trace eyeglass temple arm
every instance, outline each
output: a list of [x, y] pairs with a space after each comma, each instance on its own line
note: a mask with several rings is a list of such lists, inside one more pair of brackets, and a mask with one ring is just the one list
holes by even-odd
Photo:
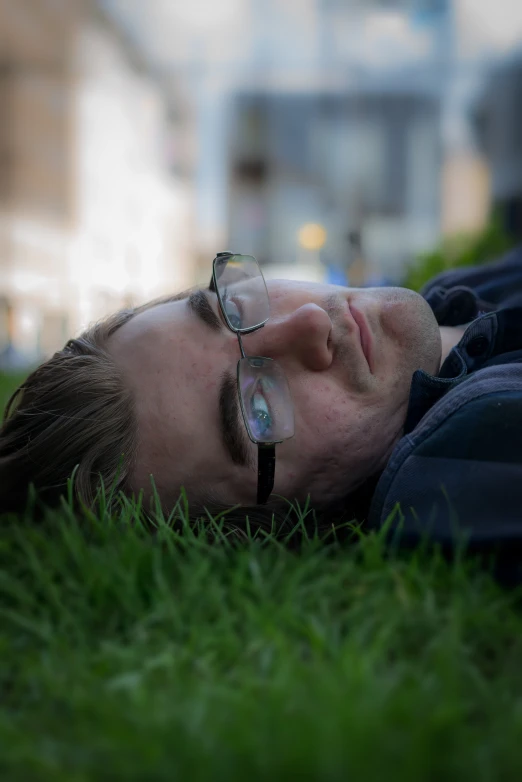
[[265, 504], [267, 501], [273, 489], [275, 473], [275, 445], [262, 445], [258, 444], [258, 477], [257, 504]]

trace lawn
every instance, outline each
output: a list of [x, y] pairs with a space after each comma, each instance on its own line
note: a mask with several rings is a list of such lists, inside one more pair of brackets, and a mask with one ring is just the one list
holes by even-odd
[[[3, 519], [0, 546], [0, 628], [2, 704], [0, 710], [0, 779], [72, 782], [88, 780], [262, 780], [285, 779], [419, 782], [423, 780], [521, 780], [522, 774], [522, 620], [519, 592], [500, 589], [484, 571], [460, 557], [450, 564], [432, 551], [387, 555], [381, 534], [359, 535], [352, 545], [308, 539], [298, 554], [270, 537], [239, 545], [227, 536], [213, 544], [185, 529], [178, 533], [159, 516], [155, 535], [140, 525], [137, 509], [128, 502], [117, 517], [109, 518], [102, 499], [97, 513], [77, 518], [65, 504], [36, 525], [30, 516]], [[182, 520], [186, 511], [181, 502], [176, 515]]]
[[0, 371], [0, 415], [3, 415], [3, 411], [6, 403], [11, 394], [22, 381], [25, 377], [21, 374], [2, 374]]

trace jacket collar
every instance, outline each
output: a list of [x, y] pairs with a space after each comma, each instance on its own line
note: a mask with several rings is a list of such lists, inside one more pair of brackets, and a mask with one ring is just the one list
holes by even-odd
[[457, 286], [448, 290], [440, 286], [433, 289], [426, 298], [433, 310], [439, 325], [455, 326], [470, 322], [462, 338], [449, 354], [436, 376], [430, 374], [422, 370], [417, 370], [412, 377], [407, 415], [403, 434], [410, 433], [430, 408], [449, 391], [473, 372], [483, 367], [488, 360], [497, 355], [522, 348], [522, 306], [492, 311], [492, 307], [479, 299], [471, 289], [464, 286]]

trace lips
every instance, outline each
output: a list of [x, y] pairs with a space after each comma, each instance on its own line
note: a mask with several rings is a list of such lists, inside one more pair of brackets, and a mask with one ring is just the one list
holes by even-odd
[[351, 304], [349, 304], [349, 309], [355, 322], [358, 327], [362, 350], [371, 373], [372, 371], [372, 365], [371, 361], [372, 355], [372, 336], [368, 324], [364, 315], [355, 307]]

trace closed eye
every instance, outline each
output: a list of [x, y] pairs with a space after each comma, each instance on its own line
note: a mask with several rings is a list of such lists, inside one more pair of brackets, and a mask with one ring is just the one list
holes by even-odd
[[243, 312], [241, 300], [236, 297], [229, 298], [227, 290], [222, 295], [222, 300], [223, 308], [230, 324], [234, 328], [241, 328], [243, 321]]

